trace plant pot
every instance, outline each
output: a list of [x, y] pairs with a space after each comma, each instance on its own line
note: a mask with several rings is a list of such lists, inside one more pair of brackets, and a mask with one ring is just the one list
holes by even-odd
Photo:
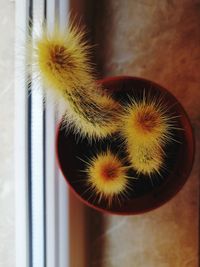
[[178, 141], [168, 145], [166, 149], [168, 157], [167, 160], [167, 170], [160, 176], [156, 176], [150, 178], [143, 175], [139, 179], [134, 181], [134, 191], [128, 198], [123, 200], [120, 204], [116, 202], [109, 206], [103, 201], [100, 202], [91, 197], [87, 189], [83, 172], [80, 171], [84, 169], [84, 162], [79, 159], [85, 159], [93, 153], [99, 148], [103, 148], [108, 145], [115, 150], [121, 148], [118, 138], [114, 136], [99, 142], [93, 142], [92, 144], [85, 139], [79, 140], [70, 132], [66, 133], [66, 130], [62, 128], [62, 124], [58, 125], [56, 145], [57, 153], [57, 160], [61, 170], [67, 182], [72, 190], [84, 203], [97, 210], [114, 214], [127, 215], [142, 213], [156, 208], [167, 202], [182, 188], [189, 176], [192, 167], [194, 155], [194, 139], [191, 125], [187, 116], [182, 106], [171, 93], [159, 85], [146, 79], [141, 78], [121, 76], [108, 78], [100, 81], [106, 89], [111, 91], [114, 97], [118, 100], [126, 104], [127, 99], [132, 95], [140, 97], [145, 90], [153, 95], [157, 96], [161, 95], [167, 105], [172, 113], [178, 115], [177, 119], [178, 127], [182, 130], [174, 130], [174, 135]]

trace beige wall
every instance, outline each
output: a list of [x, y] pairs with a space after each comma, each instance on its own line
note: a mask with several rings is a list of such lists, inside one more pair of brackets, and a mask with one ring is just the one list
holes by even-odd
[[4, 0], [0, 0], [0, 266], [5, 267], [13, 267], [15, 254], [14, 253], [14, 161], [14, 141], [13, 143], [14, 135], [13, 133], [14, 129], [14, 65], [14, 11], [15, 5], [14, 1]]

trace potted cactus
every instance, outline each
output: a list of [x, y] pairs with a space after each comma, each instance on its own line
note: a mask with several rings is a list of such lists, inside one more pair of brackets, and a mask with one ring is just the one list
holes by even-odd
[[180, 104], [170, 92], [155, 83], [146, 79], [126, 76], [107, 78], [100, 81], [96, 80], [94, 68], [89, 59], [90, 47], [85, 40], [84, 33], [74, 26], [70, 26], [62, 34], [57, 27], [50, 35], [44, 28], [42, 36], [35, 40], [33, 49], [34, 57], [34, 66], [46, 88], [53, 91], [56, 99], [65, 103], [65, 112], [57, 130], [57, 142], [56, 146], [58, 163], [68, 183], [77, 196], [88, 205], [99, 210], [119, 214], [134, 214], [156, 208], [168, 200], [179, 191], [187, 179], [192, 166], [194, 150], [192, 129], [188, 117]]

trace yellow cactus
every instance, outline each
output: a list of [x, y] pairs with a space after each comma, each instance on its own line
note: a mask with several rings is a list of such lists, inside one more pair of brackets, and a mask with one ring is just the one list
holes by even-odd
[[75, 134], [81, 134], [81, 136], [90, 138], [88, 140], [95, 139], [100, 139], [109, 136], [118, 131], [119, 125], [119, 115], [122, 109], [119, 103], [112, 99], [112, 97], [107, 94], [103, 93], [103, 89], [97, 84], [95, 84], [96, 90], [87, 91], [87, 87], [84, 92], [80, 92], [77, 87], [73, 92], [65, 96], [68, 103], [65, 114], [63, 117], [63, 124], [68, 128], [72, 128]]
[[174, 117], [170, 115], [166, 106], [163, 102], [161, 97], [157, 98], [146, 97], [144, 93], [143, 99], [139, 100], [132, 99], [130, 104], [125, 108], [125, 112], [122, 116], [123, 123], [121, 128], [121, 132], [125, 142], [128, 156], [133, 168], [139, 173], [146, 175], [151, 175], [156, 173], [160, 174], [160, 171], [164, 164], [164, 156], [163, 149], [165, 145], [173, 139], [172, 133], [172, 129], [175, 128], [174, 123]]
[[163, 167], [164, 161], [164, 154], [162, 150], [161, 150], [159, 146], [155, 147], [148, 147], [135, 144], [137, 145], [130, 146], [127, 148], [128, 152], [128, 156], [131, 163], [131, 166], [136, 170], [138, 174], [142, 174], [150, 176], [153, 174], [157, 174], [156, 173], [160, 175], [160, 172]]
[[78, 28], [72, 25], [68, 27], [63, 31], [59, 31], [59, 27], [55, 26], [54, 30], [52, 32], [48, 32], [45, 25], [43, 29], [41, 36], [39, 36], [34, 40], [33, 49], [33, 64], [40, 77], [42, 81], [46, 87], [51, 88], [58, 94], [62, 96], [67, 92], [69, 92], [75, 88], [80, 87], [81, 84], [90, 84], [93, 79], [91, 75], [92, 71], [88, 60], [89, 56], [89, 46], [84, 40], [84, 32], [78, 30]]
[[141, 101], [132, 100], [130, 105], [126, 109], [124, 114], [122, 117], [123, 124], [122, 129], [123, 136], [125, 137], [127, 142], [127, 146], [132, 146], [132, 144], [137, 144], [139, 148], [140, 145], [150, 149], [155, 146], [159, 146], [161, 147], [166, 144], [172, 139], [172, 135], [171, 131], [173, 127], [173, 118], [167, 113], [167, 109], [165, 104], [163, 103], [161, 99], [149, 99], [144, 96]]
[[85, 33], [76, 27], [71, 25], [62, 32], [57, 27], [50, 33], [44, 28], [41, 36], [34, 41], [33, 52], [33, 63], [34, 69], [47, 89], [51, 89], [56, 97], [56, 100], [64, 100], [66, 112], [63, 121], [64, 126], [72, 126], [75, 132], [81, 135], [91, 138], [103, 138], [117, 131], [118, 125], [118, 118], [117, 114], [120, 112], [121, 108], [120, 104], [115, 101], [108, 93], [103, 92], [103, 88], [95, 80], [93, 65], [89, 61], [90, 47], [84, 39], [85, 37]]
[[111, 151], [107, 150], [106, 152], [100, 153], [95, 156], [91, 160], [88, 164], [88, 167], [86, 171], [88, 178], [88, 184], [91, 190], [99, 197], [99, 201], [104, 198], [108, 203], [108, 205], [111, 205], [114, 198], [120, 200], [120, 196], [126, 196], [127, 191], [129, 187], [128, 182], [129, 184], [127, 173], [127, 167], [123, 165], [122, 161], [115, 155]]

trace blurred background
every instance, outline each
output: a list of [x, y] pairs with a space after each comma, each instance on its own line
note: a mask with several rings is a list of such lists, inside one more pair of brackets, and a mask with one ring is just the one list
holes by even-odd
[[[103, 267], [199, 267], [199, 182], [200, 166], [199, 162], [200, 140], [200, 85], [200, 0], [194, 0], [128, 0], [86, 1], [77, 0], [17, 1], [0, 0], [0, 111], [0, 263], [1, 267], [38, 267], [42, 266], [53, 267], [88, 267], [92, 266]], [[64, 25], [66, 21], [66, 13], [73, 12], [88, 28], [88, 37], [91, 43], [95, 43], [94, 58], [101, 77], [119, 75], [129, 75], [143, 77], [154, 81], [165, 87], [174, 94], [183, 105], [189, 116], [194, 129], [196, 140], [196, 154], [195, 161], [191, 175], [184, 187], [172, 200], [160, 208], [142, 215], [124, 217], [101, 214], [86, 207], [69, 192], [61, 175], [54, 164], [55, 158], [46, 158], [38, 173], [33, 172], [33, 165], [38, 168], [40, 162], [34, 162], [23, 171], [23, 162], [29, 162], [29, 157], [39, 160], [44, 148], [38, 141], [39, 150], [33, 153], [30, 145], [26, 147], [18, 146], [18, 142], [30, 143], [29, 137], [24, 135], [27, 131], [20, 133], [22, 120], [26, 120], [28, 132], [31, 133], [31, 122], [34, 117], [35, 109], [30, 108], [30, 102], [34, 108], [34, 97], [30, 100], [28, 92], [29, 88], [25, 88], [25, 83], [16, 82], [24, 73], [19, 69], [14, 77], [15, 58], [17, 62], [21, 60], [15, 53], [15, 45], [20, 46], [23, 51], [24, 46], [17, 43], [19, 35], [25, 33], [28, 28], [28, 16], [32, 15], [37, 20], [42, 8], [50, 24], [54, 23], [53, 19], [56, 15], [60, 17], [60, 23]], [[54, 155], [54, 131], [56, 123], [56, 118], [51, 127], [52, 137], [42, 137], [42, 142], [50, 144], [52, 153], [48, 153]], [[53, 166], [53, 175], [43, 172], [43, 168]], [[42, 127], [46, 127], [43, 123], [37, 127], [36, 140], [39, 132], [43, 135]], [[24, 116], [20, 117], [18, 111], [20, 105]], [[51, 107], [46, 107], [46, 113], [53, 112]], [[27, 153], [20, 155], [23, 149], [30, 149]], [[21, 100], [25, 99], [23, 107]]]

